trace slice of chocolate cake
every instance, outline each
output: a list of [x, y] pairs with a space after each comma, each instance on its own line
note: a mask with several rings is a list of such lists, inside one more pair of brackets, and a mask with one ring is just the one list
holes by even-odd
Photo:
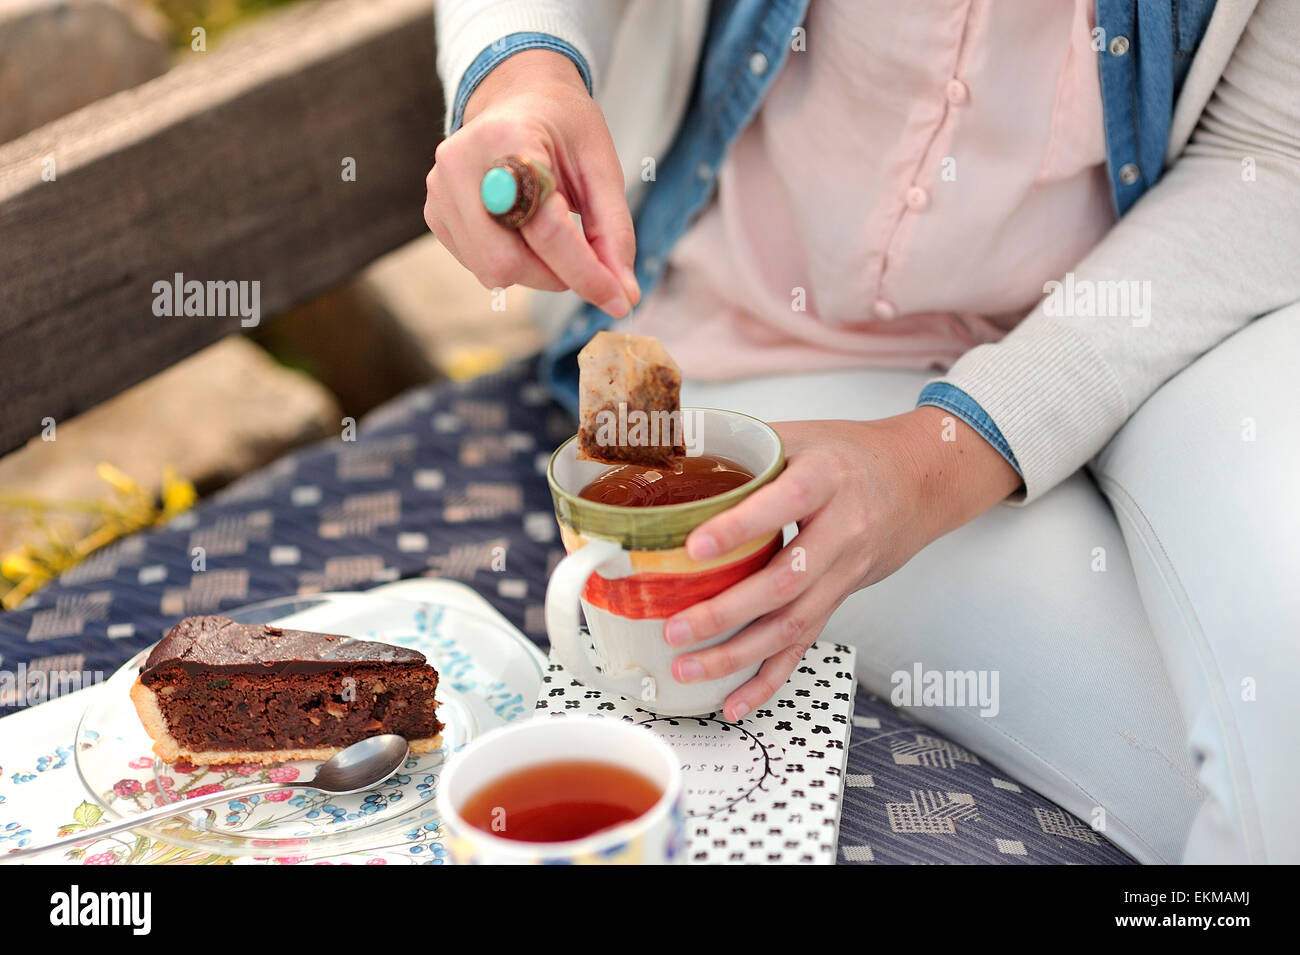
[[181, 620], [153, 650], [129, 694], [160, 758], [171, 763], [183, 758], [199, 765], [329, 758], [346, 746], [373, 735], [393, 732], [406, 738], [413, 753], [429, 752], [439, 747], [442, 725], [435, 716], [438, 674], [419, 652], [378, 642], [269, 626], [241, 625], [221, 616], [196, 616]]

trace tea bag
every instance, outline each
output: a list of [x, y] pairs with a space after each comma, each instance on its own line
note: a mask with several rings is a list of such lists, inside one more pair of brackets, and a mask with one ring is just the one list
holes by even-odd
[[597, 333], [579, 353], [579, 459], [614, 464], [630, 463], [659, 468], [672, 467], [685, 455], [680, 407], [681, 372], [660, 342], [655, 338], [602, 331]]

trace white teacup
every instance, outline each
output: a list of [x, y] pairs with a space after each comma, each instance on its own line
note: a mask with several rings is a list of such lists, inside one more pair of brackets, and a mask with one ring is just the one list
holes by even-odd
[[[781, 532], [749, 542], [710, 561], [692, 561], [683, 547], [688, 534], [704, 521], [730, 507], [777, 476], [784, 466], [784, 449], [777, 433], [762, 421], [733, 411], [682, 408], [693, 452], [729, 458], [756, 476], [745, 484], [717, 495], [686, 503], [644, 507], [621, 507], [584, 499], [578, 494], [609, 466], [579, 459], [576, 436], [552, 455], [547, 474], [567, 555], [554, 571], [548, 586], [545, 609], [548, 634], [557, 658], [581, 683], [620, 695], [659, 715], [702, 715], [720, 710], [728, 695], [755, 675], [758, 665], [722, 678], [690, 684], [678, 683], [672, 674], [672, 662], [684, 650], [670, 646], [663, 640], [663, 624], [670, 615], [713, 596], [762, 567], [781, 546]], [[592, 636], [589, 648], [581, 638], [578, 615], [580, 604]], [[698, 650], [730, 639], [738, 627], [691, 647]]]
[[[572, 716], [533, 719], [498, 728], [478, 738], [452, 757], [439, 782], [435, 799], [444, 832], [444, 844], [455, 864], [664, 864], [684, 862], [685, 840], [682, 775], [678, 756], [652, 730], [613, 718]], [[513, 772], [552, 763], [573, 761], [599, 762], [634, 771], [653, 783], [663, 795], [641, 816], [583, 838], [561, 842], [528, 842], [515, 840], [472, 826], [460, 812], [468, 800], [492, 783]]]

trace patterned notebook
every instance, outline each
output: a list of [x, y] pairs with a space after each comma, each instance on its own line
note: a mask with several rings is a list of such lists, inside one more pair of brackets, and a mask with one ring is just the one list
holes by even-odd
[[776, 698], [737, 724], [726, 723], [717, 712], [706, 717], [657, 717], [618, 695], [609, 695], [577, 682], [552, 656], [536, 707], [556, 717], [574, 714], [614, 716], [651, 727], [681, 755], [686, 791], [688, 859], [695, 863], [834, 864], [854, 691], [854, 649], [838, 644], [814, 643]]

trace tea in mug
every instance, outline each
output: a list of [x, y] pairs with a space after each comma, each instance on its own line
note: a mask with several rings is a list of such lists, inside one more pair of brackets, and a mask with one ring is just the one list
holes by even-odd
[[640, 773], [609, 763], [579, 760], [544, 763], [504, 775], [471, 795], [460, 810], [465, 821], [477, 829], [505, 838], [525, 842], [560, 842], [580, 839], [633, 820], [648, 812], [662, 797], [662, 790]]
[[659, 468], [633, 464], [616, 465], [605, 470], [579, 492], [580, 498], [617, 506], [642, 507], [678, 504], [709, 498], [741, 486], [754, 478], [753, 474], [735, 462], [719, 456], [701, 455], [696, 457], [686, 457], [674, 468]]

